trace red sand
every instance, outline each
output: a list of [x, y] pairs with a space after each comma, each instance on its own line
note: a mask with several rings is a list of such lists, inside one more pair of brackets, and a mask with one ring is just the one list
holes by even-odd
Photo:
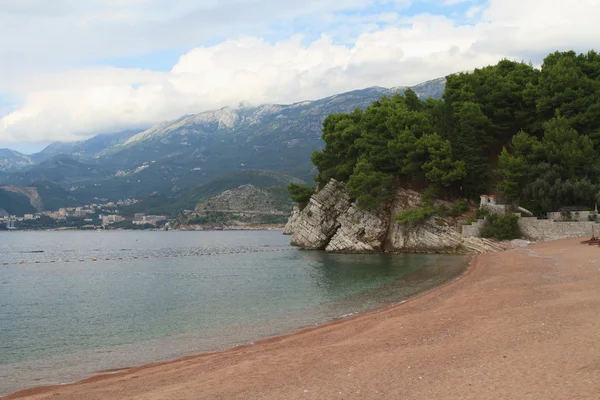
[[600, 247], [579, 244], [579, 239], [568, 239], [478, 257], [463, 279], [401, 305], [298, 333], [219, 353], [200, 355], [99, 376], [74, 384], [26, 390], [10, 395], [5, 399], [320, 399], [600, 399]]

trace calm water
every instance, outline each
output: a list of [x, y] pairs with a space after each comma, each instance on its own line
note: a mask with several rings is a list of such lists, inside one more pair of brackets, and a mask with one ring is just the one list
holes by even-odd
[[397, 302], [420, 291], [431, 288], [460, 275], [469, 259], [457, 256], [417, 255], [339, 255], [301, 251], [289, 246], [289, 238], [278, 232], [114, 232], [0, 232], [0, 395], [26, 387], [70, 381], [88, 376], [96, 371], [129, 366], [201, 352], [227, 348]]

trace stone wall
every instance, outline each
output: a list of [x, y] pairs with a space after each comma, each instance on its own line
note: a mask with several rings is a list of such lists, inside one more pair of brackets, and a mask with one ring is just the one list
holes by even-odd
[[598, 214], [593, 211], [578, 211], [574, 212], [569, 212], [570, 217], [566, 217], [560, 212], [551, 212], [547, 213], [548, 220], [559, 221], [580, 221], [585, 222], [590, 221], [590, 216]]
[[487, 209], [491, 215], [503, 216], [507, 214], [507, 206], [505, 205], [493, 204], [486, 204], [481, 206], [482, 209]]
[[[525, 238], [534, 241], [547, 241], [560, 239], [569, 237], [590, 236], [591, 238], [593, 232], [600, 237], [600, 223], [591, 222], [586, 220], [570, 222], [560, 222], [549, 219], [541, 220], [534, 217], [521, 217], [518, 221], [521, 230]], [[486, 221], [482, 219], [472, 223], [471, 225], [466, 225], [462, 226], [462, 233], [463, 237], [478, 237], [482, 228]]]
[[485, 220], [484, 219], [480, 219], [470, 224], [472, 225], [463, 225], [462, 228], [462, 236], [465, 237], [479, 237], [480, 235], [481, 230], [485, 224]]
[[572, 222], [558, 222], [551, 220], [540, 220], [536, 218], [529, 217], [519, 219], [519, 225], [524, 236], [528, 239], [534, 241], [547, 241], [570, 237], [591, 236], [593, 231], [597, 236], [600, 234], [600, 224], [588, 221]]

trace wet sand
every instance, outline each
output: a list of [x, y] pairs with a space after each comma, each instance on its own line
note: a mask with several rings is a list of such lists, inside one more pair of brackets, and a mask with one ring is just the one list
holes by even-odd
[[477, 257], [463, 278], [397, 306], [305, 331], [218, 353], [201, 355], [100, 375], [74, 384], [25, 390], [4, 398], [9, 399], [352, 399], [600, 399], [600, 247], [579, 244], [580, 239], [567, 239]]

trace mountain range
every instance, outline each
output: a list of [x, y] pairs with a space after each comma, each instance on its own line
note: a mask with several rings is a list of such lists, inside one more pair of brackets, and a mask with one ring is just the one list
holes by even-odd
[[[86, 204], [100, 200], [112, 201], [127, 198], [147, 199], [146, 204], [175, 204], [188, 206], [207, 198], [197, 193], [210, 192], [211, 197], [218, 193], [202, 188], [216, 186], [222, 191], [246, 184], [269, 186], [285, 184], [284, 180], [310, 181], [314, 171], [310, 159], [311, 153], [322, 148], [321, 131], [322, 122], [329, 114], [349, 112], [357, 108], [363, 109], [379, 98], [403, 92], [407, 87], [384, 88], [372, 87], [331, 96], [315, 101], [306, 101], [288, 105], [267, 104], [255, 107], [241, 106], [236, 108], [226, 107], [218, 110], [183, 116], [173, 121], [164, 122], [145, 130], [133, 130], [98, 135], [88, 140], [70, 143], [58, 142], [50, 145], [39, 153], [26, 155], [8, 149], [0, 150], [0, 185], [26, 187], [47, 183], [64, 189], [65, 204], [79, 203]], [[440, 98], [445, 88], [445, 78], [440, 78], [411, 87], [421, 98]]]

